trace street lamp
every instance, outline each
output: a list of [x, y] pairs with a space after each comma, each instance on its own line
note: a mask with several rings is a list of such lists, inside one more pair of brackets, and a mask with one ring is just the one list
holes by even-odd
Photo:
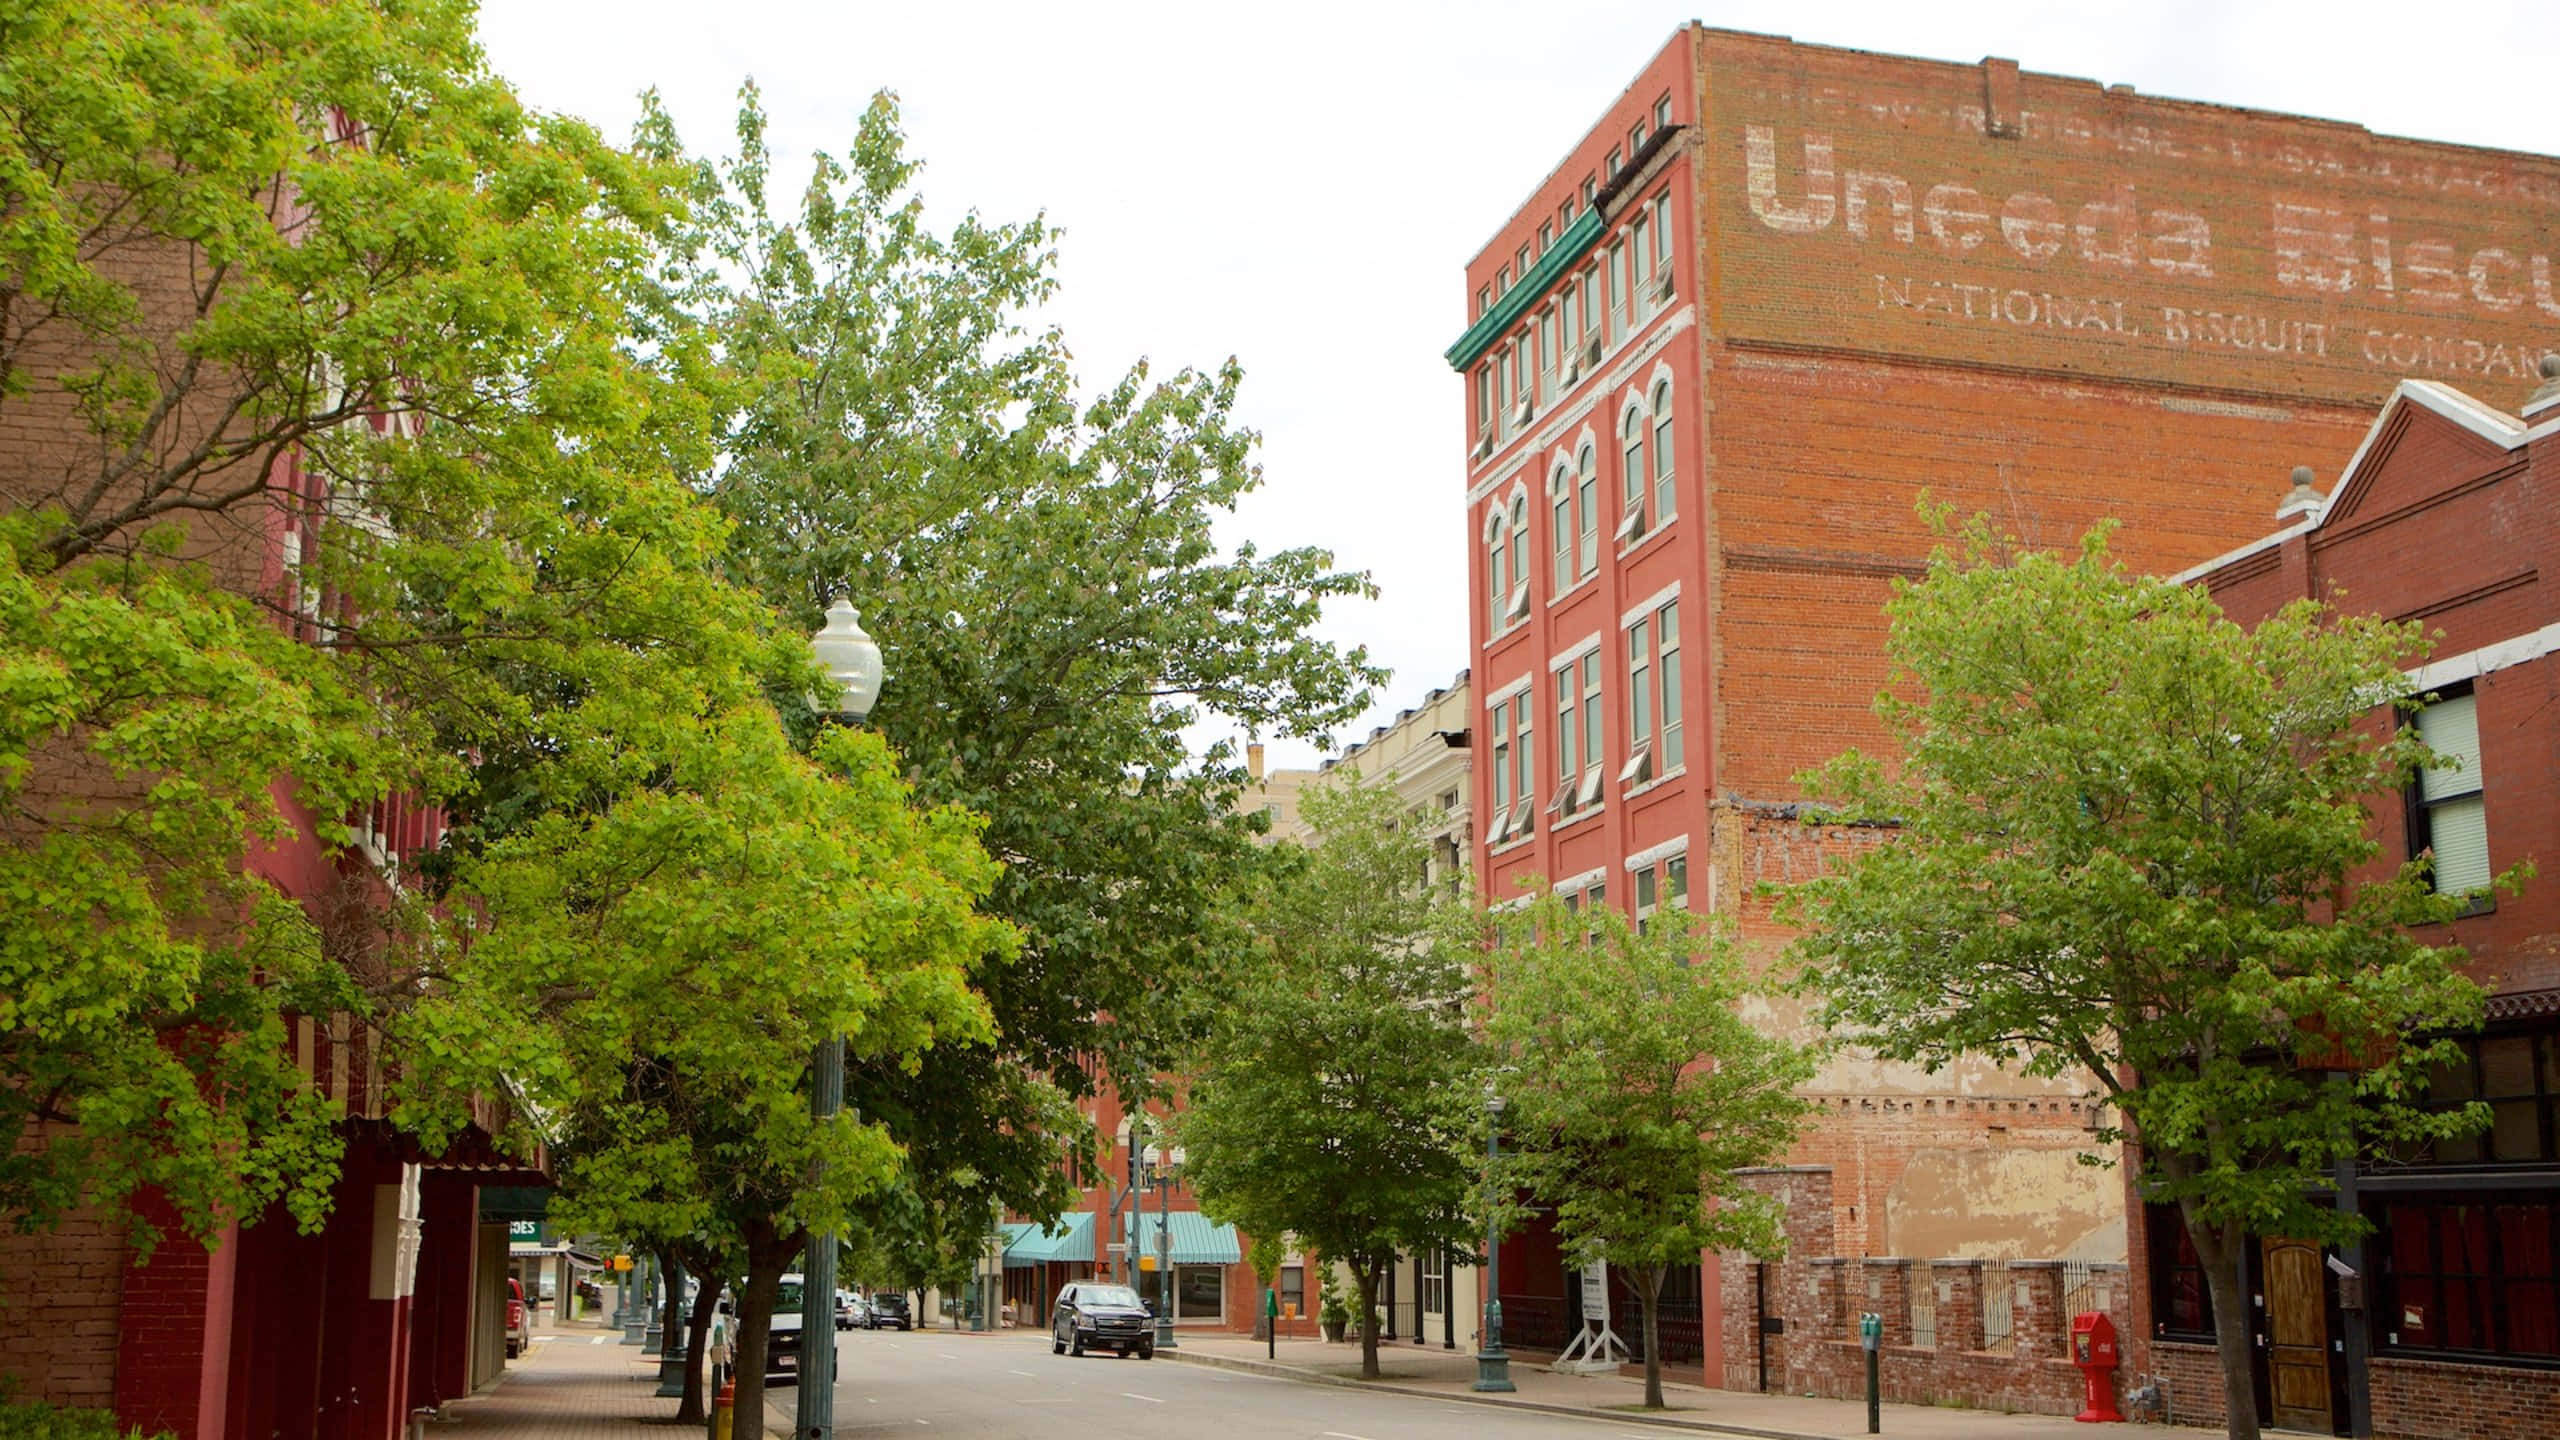
[[[832, 1401], [835, 1351], [834, 1304], [838, 1237], [831, 1231], [811, 1234], [803, 1277], [801, 1351], [797, 1381], [797, 1433], [801, 1440], [832, 1440]], [[859, 623], [859, 615], [849, 599], [840, 595], [827, 608], [825, 626], [812, 637], [812, 648], [837, 692], [831, 697], [811, 696], [811, 703], [822, 719], [860, 726], [872, 711], [885, 677], [880, 648]], [[841, 1107], [843, 1086], [843, 1037], [832, 1034], [818, 1044], [813, 1061], [811, 1105], [813, 1120], [829, 1122]]]
[[1499, 1259], [1495, 1214], [1497, 1206], [1496, 1173], [1500, 1116], [1506, 1104], [1490, 1080], [1485, 1087], [1485, 1106], [1488, 1119], [1487, 1225], [1486, 1238], [1487, 1265], [1482, 1347], [1476, 1357], [1480, 1373], [1471, 1388], [1479, 1392], [1510, 1393], [1516, 1389], [1508, 1374], [1508, 1357], [1501, 1340], [1501, 1305], [1498, 1297]]
[[1158, 1349], [1179, 1349], [1174, 1330], [1175, 1292], [1173, 1288], [1169, 1215], [1170, 1192], [1175, 1182], [1175, 1175], [1185, 1160], [1185, 1151], [1180, 1147], [1164, 1148], [1151, 1144], [1143, 1151], [1146, 1180], [1157, 1188], [1159, 1195], [1159, 1227], [1157, 1236], [1159, 1296], [1155, 1344]]

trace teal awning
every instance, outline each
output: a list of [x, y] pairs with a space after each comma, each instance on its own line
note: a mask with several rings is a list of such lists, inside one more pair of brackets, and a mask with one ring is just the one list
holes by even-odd
[[1169, 1217], [1170, 1259], [1173, 1264], [1232, 1264], [1240, 1262], [1242, 1253], [1234, 1226], [1210, 1221], [1197, 1211], [1175, 1211], [1165, 1218], [1152, 1211], [1133, 1219], [1131, 1234], [1135, 1257], [1158, 1255], [1158, 1236], [1167, 1228], [1162, 1222]]
[[1499, 297], [1443, 355], [1450, 365], [1461, 373], [1474, 363], [1558, 278], [1596, 244], [1604, 231], [1598, 206], [1583, 211], [1503, 296]]
[[[1006, 1268], [1026, 1268], [1044, 1263], [1093, 1261], [1093, 1215], [1089, 1212], [1070, 1212], [1045, 1225], [1039, 1222], [1008, 1222], [1005, 1226], [1004, 1264]], [[1059, 1233], [1050, 1234], [1050, 1226], [1060, 1227]]]

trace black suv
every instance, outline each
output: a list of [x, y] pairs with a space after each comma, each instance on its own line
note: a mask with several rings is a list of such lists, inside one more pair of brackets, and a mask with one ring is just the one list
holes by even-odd
[[1134, 1290], [1125, 1285], [1094, 1282], [1068, 1284], [1059, 1296], [1052, 1322], [1053, 1353], [1083, 1355], [1087, 1349], [1111, 1349], [1124, 1357], [1131, 1354], [1151, 1360], [1154, 1348], [1154, 1321]]
[[874, 1330], [891, 1326], [901, 1331], [912, 1330], [912, 1320], [907, 1297], [901, 1292], [881, 1292], [873, 1295], [865, 1313], [864, 1327]]

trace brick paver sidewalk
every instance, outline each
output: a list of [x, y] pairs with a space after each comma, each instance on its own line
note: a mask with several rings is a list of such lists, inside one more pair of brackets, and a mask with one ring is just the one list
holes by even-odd
[[[1665, 1380], [1666, 1412], [1641, 1412], [1642, 1380], [1615, 1375], [1584, 1376], [1554, 1373], [1517, 1360], [1511, 1367], [1514, 1395], [1480, 1395], [1469, 1389], [1477, 1373], [1472, 1355], [1431, 1347], [1381, 1346], [1381, 1381], [1359, 1382], [1359, 1346], [1284, 1339], [1277, 1344], [1277, 1363], [1265, 1360], [1265, 1342], [1240, 1338], [1184, 1335], [1177, 1351], [1158, 1351], [1159, 1357], [1284, 1375], [1313, 1382], [1386, 1389], [1444, 1400], [1467, 1400], [1697, 1431], [1765, 1437], [1769, 1440], [1864, 1440], [1867, 1431], [1864, 1402], [1712, 1390]], [[2015, 1414], [1937, 1406], [1888, 1404], [1883, 1407], [1881, 1433], [1899, 1440], [2101, 1440], [2111, 1427], [2084, 1425], [2065, 1417]], [[2165, 1440], [2221, 1433], [2145, 1425]]]
[[619, 1333], [574, 1325], [538, 1335], [530, 1354], [510, 1364], [502, 1381], [482, 1394], [452, 1402], [425, 1432], [434, 1440], [660, 1440], [687, 1440], [701, 1431], [671, 1423], [678, 1402], [655, 1397], [658, 1359], [617, 1343]]

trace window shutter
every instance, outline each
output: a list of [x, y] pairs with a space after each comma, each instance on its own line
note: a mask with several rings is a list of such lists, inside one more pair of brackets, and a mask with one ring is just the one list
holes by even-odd
[[2461, 769], [2427, 769], [2420, 773], [2421, 795], [2430, 803], [2453, 797], [2478, 793], [2483, 789], [2475, 696], [2464, 694], [2421, 709], [2417, 718], [2421, 735], [2432, 750], [2461, 761]]

